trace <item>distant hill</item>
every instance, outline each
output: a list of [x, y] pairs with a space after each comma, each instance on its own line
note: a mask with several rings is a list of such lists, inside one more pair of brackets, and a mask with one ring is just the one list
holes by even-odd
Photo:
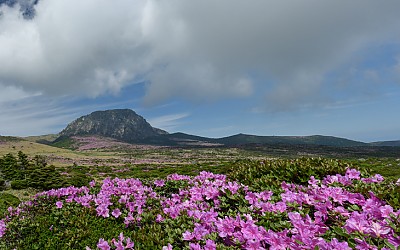
[[179, 132], [177, 133], [163, 135], [162, 137], [151, 138], [155, 144], [157, 144], [162, 145], [164, 142], [164, 145], [177, 146], [221, 146], [225, 145], [219, 142], [218, 143], [218, 139], [216, 139], [192, 135]]
[[400, 140], [396, 140], [392, 141], [384, 141], [374, 142], [370, 143], [370, 145], [375, 146], [387, 146], [396, 147], [400, 147]]
[[116, 110], [96, 111], [88, 115], [83, 116], [70, 123], [66, 128], [57, 135], [50, 135], [34, 137], [26, 137], [27, 140], [48, 144], [59, 147], [69, 148], [77, 143], [74, 137], [79, 136], [100, 136], [100, 138], [111, 138], [123, 142], [145, 144], [167, 146], [180, 146], [184, 147], [211, 146], [230, 146], [253, 145], [302, 145], [339, 147], [343, 148], [350, 147], [394, 146], [400, 146], [400, 141], [394, 141], [366, 143], [338, 137], [321, 135], [301, 136], [262, 136], [243, 134], [239, 134], [221, 138], [210, 138], [182, 133], [174, 133], [170, 134], [163, 130], [153, 127], [141, 116], [129, 109], [114, 109]]
[[44, 144], [50, 144], [58, 138], [60, 136], [57, 134], [47, 134], [49, 135], [33, 136], [23, 137], [23, 139], [28, 140], [26, 141], [36, 142]]
[[260, 136], [243, 134], [239, 134], [227, 137], [219, 138], [209, 138], [185, 134], [183, 133], [174, 133], [166, 136], [171, 140], [177, 142], [184, 144], [184, 142], [195, 142], [193, 141], [215, 144], [230, 146], [238, 145], [253, 144], [268, 144], [272, 145], [276, 144], [285, 145], [319, 145], [341, 147], [368, 146], [368, 144], [361, 142], [351, 140], [337, 137], [316, 135], [310, 136]]
[[114, 109], [116, 110], [97, 111], [85, 116], [83, 116], [70, 123], [64, 130], [60, 132], [59, 137], [55, 141], [56, 143], [67, 138], [74, 136], [91, 135], [95, 135], [113, 138], [122, 141], [133, 143], [140, 143], [151, 137], [159, 137], [157, 136], [168, 134], [167, 132], [157, 128], [153, 128], [143, 117], [137, 114], [133, 110], [127, 109]]
[[10, 136], [1, 136], [0, 134], [0, 144], [8, 142], [18, 142], [23, 140], [22, 138]]
[[337, 137], [329, 136], [316, 135], [308, 136], [261, 136], [241, 134], [231, 136], [218, 139], [217, 138], [217, 142], [227, 145], [254, 144], [279, 144], [300, 145], [298, 144], [307, 145], [318, 145], [331, 146], [342, 147], [363, 146], [368, 145], [365, 143], [351, 140]]

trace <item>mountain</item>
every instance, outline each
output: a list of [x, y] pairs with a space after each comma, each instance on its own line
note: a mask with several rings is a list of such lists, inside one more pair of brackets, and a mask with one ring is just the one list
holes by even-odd
[[8, 142], [18, 142], [23, 140], [22, 138], [10, 136], [1, 136], [0, 134], [0, 144], [4, 144]]
[[60, 136], [55, 142], [59, 142], [60, 140], [74, 136], [91, 135], [96, 135], [113, 138], [122, 141], [133, 143], [140, 143], [149, 138], [169, 134], [165, 131], [157, 128], [153, 128], [143, 117], [137, 114], [133, 110], [127, 109], [114, 109], [116, 110], [97, 111], [85, 116], [80, 117], [71, 123], [59, 134]]
[[147, 144], [167, 146], [201, 146], [229, 146], [252, 145], [301, 145], [339, 147], [343, 148], [348, 147], [396, 146], [400, 146], [400, 141], [366, 143], [337, 137], [320, 135], [302, 136], [259, 136], [255, 135], [241, 134], [220, 138], [210, 138], [182, 133], [174, 133], [170, 134], [163, 130], [153, 127], [141, 116], [129, 109], [117, 109], [115, 110], [97, 111], [85, 116], [79, 118], [71, 123], [60, 133], [58, 138], [52, 143], [49, 139], [52, 135], [46, 136], [49, 138], [40, 137], [31, 139], [41, 139], [40, 142], [47, 144], [51, 144], [55, 146], [68, 145], [74, 142], [74, 136], [99, 136], [112, 138], [123, 142]]
[[161, 138], [152, 138], [152, 142], [158, 144], [168, 143], [168, 145], [214, 145], [236, 146], [250, 144], [279, 145], [316, 145], [338, 147], [349, 147], [368, 146], [369, 144], [365, 143], [338, 137], [317, 135], [307, 136], [262, 136], [241, 134], [220, 138], [211, 138], [203, 137], [181, 133], [174, 133], [172, 134], [165, 135]]
[[299, 145], [319, 145], [341, 147], [365, 146], [369, 144], [342, 138], [330, 136], [315, 135], [309, 136], [261, 136], [241, 134], [231, 136], [222, 138], [216, 140], [216, 142], [226, 145], [254, 144], [276, 144]]
[[50, 144], [58, 138], [60, 136], [57, 134], [49, 134], [45, 135], [35, 136], [30, 136], [24, 137], [22, 138], [28, 141], [40, 143], [45, 144]]
[[392, 141], [384, 141], [374, 142], [370, 143], [370, 145], [375, 146], [385, 146], [396, 147], [400, 147], [400, 140], [396, 140]]

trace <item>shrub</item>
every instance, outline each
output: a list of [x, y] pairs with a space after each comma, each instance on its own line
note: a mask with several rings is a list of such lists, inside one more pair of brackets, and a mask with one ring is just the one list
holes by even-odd
[[15, 180], [11, 182], [11, 188], [14, 189], [19, 190], [24, 189], [28, 187], [28, 184], [26, 180]]
[[318, 179], [322, 179], [324, 176], [338, 174], [344, 174], [349, 165], [339, 160], [324, 159], [318, 158], [301, 158], [297, 159], [269, 159], [261, 161], [251, 160], [242, 160], [236, 161], [228, 174], [230, 178], [239, 181], [255, 190], [261, 191], [267, 189], [278, 189], [283, 181], [290, 183], [303, 185], [306, 184], [310, 177], [313, 176]]
[[80, 187], [88, 185], [88, 184], [91, 180], [87, 175], [77, 172], [79, 173], [73, 173], [73, 175], [69, 178], [67, 178], [66, 183], [67, 185], [71, 186]]
[[11, 194], [5, 193], [0, 193], [0, 218], [2, 214], [3, 215], [7, 208], [11, 206], [17, 206], [20, 202], [20, 200], [15, 196]]
[[347, 169], [344, 175], [334, 174], [320, 179], [310, 178], [305, 185], [282, 183], [283, 194], [277, 194], [268, 190], [256, 192], [237, 182], [230, 181], [226, 176], [203, 172], [194, 177], [175, 174], [168, 176], [166, 180], [142, 181], [135, 179], [105, 179], [101, 186], [92, 181], [89, 187], [76, 188], [72, 187], [40, 193], [32, 200], [9, 212], [8, 216], [0, 222], [0, 249], [83, 249], [87, 248], [114, 249], [132, 249], [134, 241], [134, 249], [166, 249], [262, 249], [384, 249], [397, 249], [400, 245], [399, 239], [400, 227], [400, 212], [376, 197], [372, 193], [367, 196], [346, 190], [361, 185], [371, 186], [384, 182], [380, 175], [363, 177], [357, 169]]
[[4, 179], [0, 179], [0, 190], [3, 190], [5, 187], [5, 180]]

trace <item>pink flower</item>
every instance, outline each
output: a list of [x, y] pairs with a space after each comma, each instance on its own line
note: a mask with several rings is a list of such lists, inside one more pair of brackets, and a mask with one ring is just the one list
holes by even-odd
[[161, 214], [157, 214], [156, 218], [156, 222], [159, 222], [157, 223], [164, 221], [164, 219]]
[[361, 240], [357, 238], [355, 238], [356, 244], [357, 242], [356, 249], [359, 250], [378, 250], [378, 248], [372, 246], [365, 241], [366, 240]]
[[367, 232], [367, 231], [369, 227], [368, 222], [365, 217], [366, 216], [357, 212], [353, 212], [350, 217], [346, 222], [346, 223], [344, 227], [349, 233], [356, 231], [358, 231], [362, 233]]
[[249, 204], [253, 205], [254, 204], [258, 201], [258, 198], [255, 193], [249, 192], [248, 192], [246, 196], [245, 195], [245, 199], [249, 202]]
[[231, 218], [227, 218], [223, 219], [219, 218], [218, 221], [214, 222], [217, 227], [219, 236], [222, 237], [232, 236], [235, 230], [235, 226], [234, 222], [236, 222]]
[[210, 200], [216, 198], [219, 194], [219, 190], [217, 188], [213, 187], [207, 187], [204, 192], [205, 197], [206, 195], [206, 200]]
[[0, 220], [0, 238], [4, 236], [3, 235], [5, 234], [6, 229], [6, 225], [4, 220]]
[[315, 179], [315, 177], [313, 176], [311, 176], [309, 181], [307, 182], [312, 186], [317, 186], [319, 184], [319, 180]]
[[61, 208], [63, 207], [63, 202], [61, 201], [57, 201], [56, 203], [56, 207], [60, 209]]
[[116, 250], [125, 250], [125, 248], [122, 241], [117, 241], [114, 239], [113, 238], [112, 242], [116, 248]]
[[273, 192], [271, 191], [264, 191], [260, 193], [260, 198], [264, 201], [270, 200], [272, 195], [273, 195]]
[[116, 218], [117, 218], [122, 214], [120, 210], [121, 209], [116, 208], [118, 209], [114, 209], [112, 213], [112, 215]]
[[347, 242], [340, 242], [335, 238], [334, 237], [330, 243], [331, 249], [340, 250], [351, 250], [353, 249], [349, 247]]
[[165, 185], [165, 181], [163, 180], [155, 180], [154, 183], [156, 187], [163, 187]]
[[334, 211], [339, 213], [344, 216], [346, 216], [346, 217], [350, 215], [350, 211], [349, 213], [344, 207], [340, 206], [339, 206], [335, 208]]
[[268, 230], [268, 232], [266, 232], [265, 237], [266, 242], [270, 245], [270, 249], [273, 250], [285, 250], [289, 248], [290, 240], [290, 239], [287, 235], [288, 231], [286, 230], [285, 230], [281, 232], [273, 232], [272, 230]]
[[183, 240], [188, 241], [192, 240], [194, 237], [193, 237], [191, 232], [190, 231], [186, 231], [181, 235], [183, 236]]
[[360, 172], [358, 170], [354, 169], [348, 169], [347, 168], [346, 173], [345, 175], [350, 179], [354, 179], [359, 180], [360, 178]]
[[167, 246], [163, 246], [162, 250], [172, 250], [173, 248], [171, 244], [169, 242]]
[[95, 180], [91, 180], [93, 181], [89, 182], [90, 187], [92, 187], [92, 188], [96, 185], [96, 181]]
[[125, 249], [133, 249], [134, 245], [134, 241], [133, 243], [130, 238], [127, 238], [126, 240], [126, 244]]
[[382, 217], [386, 218], [390, 218], [390, 214], [393, 213], [393, 209], [390, 205], [387, 205], [380, 207], [380, 210]]
[[190, 243], [189, 246], [191, 250], [201, 250], [201, 246], [199, 244], [195, 243]]
[[241, 230], [241, 231], [243, 235], [244, 239], [249, 240], [257, 239], [258, 240], [262, 238], [262, 236], [259, 231], [258, 226], [252, 223], [246, 222], [243, 226]]
[[97, 246], [99, 249], [104, 250], [109, 250], [111, 249], [107, 241], [106, 241], [102, 238], [100, 238], [98, 243]]
[[101, 217], [108, 218], [109, 216], [109, 210], [106, 205], [101, 205], [96, 208], [97, 214], [99, 216], [103, 216]]
[[383, 181], [384, 179], [384, 177], [383, 176], [379, 174], [375, 174], [372, 178], [372, 181], [376, 183], [379, 183]]
[[[129, 249], [133, 249], [134, 245], [134, 241], [133, 243], [130, 238], [125, 238], [122, 232], [121, 232], [118, 238], [118, 240], [114, 239], [113, 238], [111, 242], [114, 244], [116, 250], [122, 250]], [[124, 246], [124, 241], [127, 244], [125, 245]]]
[[206, 241], [206, 245], [204, 247], [205, 250], [214, 250], [216, 249], [216, 245], [214, 241], [209, 239], [207, 240]]
[[227, 188], [232, 194], [236, 194], [238, 190], [240, 187], [238, 183], [234, 182], [228, 182], [228, 184], [224, 187]]
[[383, 235], [386, 235], [392, 230], [388, 227], [382, 226], [382, 225], [376, 222], [372, 222], [372, 224], [370, 228], [369, 227], [369, 231], [373, 233], [373, 235], [374, 235], [379, 238]]
[[254, 240], [251, 240], [247, 241], [247, 243], [245, 249], [248, 250], [263, 250], [266, 248], [261, 247], [260, 241], [256, 240], [252, 239]]
[[277, 212], [281, 212], [282, 213], [286, 211], [287, 207], [285, 202], [280, 201], [280, 202], [275, 203], [273, 209], [273, 211]]
[[396, 249], [400, 246], [400, 237], [395, 237], [392, 235], [391, 234], [388, 238], [388, 242], [393, 245]]
[[196, 223], [195, 224], [194, 233], [193, 231], [192, 236], [197, 240], [201, 240], [205, 235], [209, 234], [209, 232], [203, 225]]

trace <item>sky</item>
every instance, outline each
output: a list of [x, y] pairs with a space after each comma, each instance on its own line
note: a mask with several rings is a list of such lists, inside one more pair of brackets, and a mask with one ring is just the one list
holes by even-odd
[[0, 0], [0, 135], [25, 136], [58, 133], [71, 121], [94, 111], [121, 108], [133, 109], [152, 125], [170, 132], [181, 132], [210, 137], [222, 137], [240, 133], [262, 135], [329, 135], [367, 142], [400, 139], [400, 0], [334, 0], [330, 1], [312, 0], [191, 0]]

